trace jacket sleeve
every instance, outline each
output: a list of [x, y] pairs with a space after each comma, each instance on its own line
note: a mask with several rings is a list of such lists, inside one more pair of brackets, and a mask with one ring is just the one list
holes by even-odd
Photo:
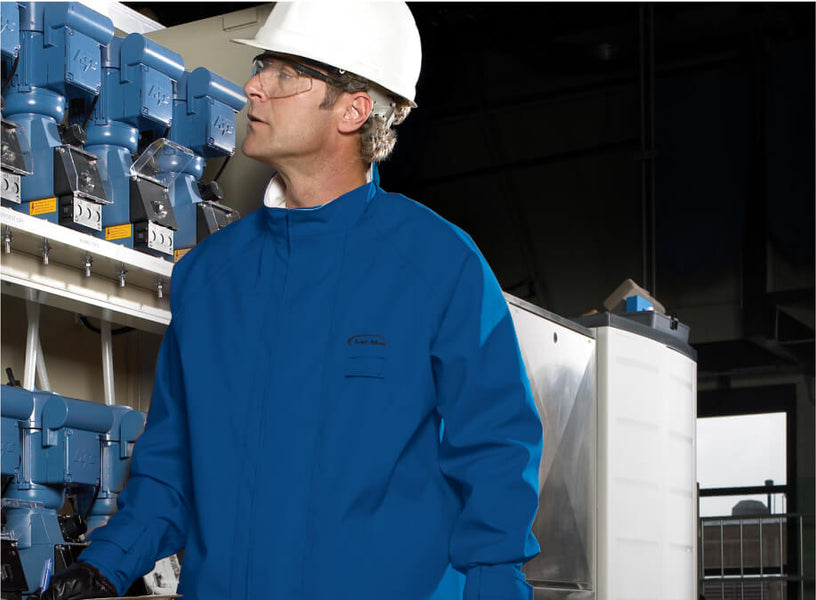
[[172, 322], [164, 336], [158, 357], [153, 394], [144, 432], [136, 442], [131, 462], [129, 481], [117, 500], [118, 510], [106, 525], [95, 530], [89, 537], [91, 543], [80, 559], [91, 564], [112, 582], [120, 596], [125, 593], [135, 579], [152, 570], [156, 560], [179, 551], [185, 546], [191, 491], [189, 449], [181, 361]]
[[498, 283], [483, 257], [475, 249], [463, 266], [432, 346], [432, 359], [438, 399], [438, 410], [443, 419], [440, 458], [442, 472], [460, 488], [463, 506], [453, 531], [450, 547], [451, 564], [466, 575], [464, 600], [532, 600], [533, 592], [520, 570], [521, 565], [540, 551], [531, 529], [538, 503], [538, 470], [542, 449], [542, 428], [530, 389], [509, 310]]

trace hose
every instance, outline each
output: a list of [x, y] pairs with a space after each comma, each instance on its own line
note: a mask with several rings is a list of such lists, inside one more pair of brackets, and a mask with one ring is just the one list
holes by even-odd
[[[98, 334], [101, 334], [101, 329], [96, 327], [92, 325], [84, 315], [78, 314], [78, 319], [82, 322], [84, 326]], [[120, 334], [127, 333], [135, 329], [132, 327], [126, 326], [111, 331], [111, 335], [116, 335]]]
[[213, 180], [216, 183], [223, 172], [226, 166], [230, 160], [232, 156], [233, 155], [229, 155], [225, 157], [225, 158]]

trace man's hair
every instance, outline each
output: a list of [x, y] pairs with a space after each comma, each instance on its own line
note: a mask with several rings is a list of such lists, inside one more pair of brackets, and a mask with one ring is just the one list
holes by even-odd
[[[396, 104], [393, 121], [391, 126], [381, 117], [372, 113], [360, 129], [361, 134], [361, 158], [367, 162], [380, 162], [386, 159], [391, 153], [395, 145], [397, 136], [396, 132], [392, 127], [404, 121], [412, 108], [406, 100], [395, 98]], [[348, 71], [339, 75], [332, 75], [342, 84], [342, 88], [327, 84], [326, 94], [319, 108], [330, 108], [335, 104], [343, 92], [353, 93], [361, 91], [369, 91], [377, 85]], [[380, 88], [381, 92], [390, 97], [392, 96]]]

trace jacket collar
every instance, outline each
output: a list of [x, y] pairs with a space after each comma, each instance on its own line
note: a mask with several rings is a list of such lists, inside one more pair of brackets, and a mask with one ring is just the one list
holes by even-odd
[[375, 182], [372, 181], [346, 193], [324, 205], [315, 207], [290, 209], [277, 207], [264, 207], [266, 220], [273, 233], [277, 234], [286, 233], [292, 235], [310, 235], [343, 230], [347, 229], [356, 223], [364, 213], [379, 189]]

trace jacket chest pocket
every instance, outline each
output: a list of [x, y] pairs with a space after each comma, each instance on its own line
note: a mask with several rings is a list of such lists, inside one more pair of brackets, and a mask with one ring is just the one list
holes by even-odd
[[387, 338], [377, 335], [358, 335], [347, 338], [343, 354], [342, 370], [345, 378], [356, 378], [385, 379], [388, 370], [389, 346]]
[[382, 356], [346, 356], [344, 362], [343, 369], [345, 378], [365, 378], [384, 379], [386, 370], [386, 357]]

